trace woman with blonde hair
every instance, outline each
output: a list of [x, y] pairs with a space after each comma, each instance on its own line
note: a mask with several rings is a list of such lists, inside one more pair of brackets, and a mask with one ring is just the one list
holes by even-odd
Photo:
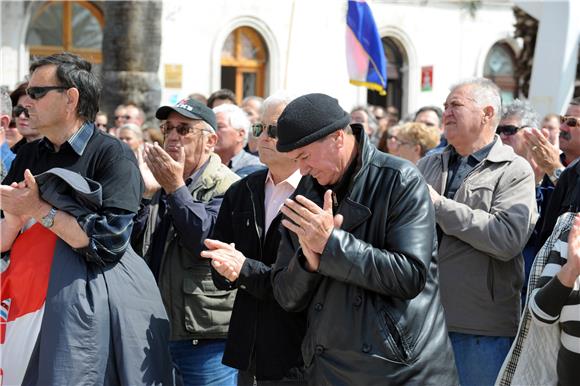
[[393, 144], [391, 153], [396, 156], [409, 160], [415, 164], [425, 155], [427, 151], [437, 146], [440, 140], [440, 132], [434, 127], [430, 127], [418, 122], [408, 122], [400, 126]]

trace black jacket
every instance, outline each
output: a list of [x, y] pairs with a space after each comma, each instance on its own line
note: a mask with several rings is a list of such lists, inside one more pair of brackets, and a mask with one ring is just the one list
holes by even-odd
[[231, 186], [225, 195], [214, 229], [212, 238], [229, 243], [235, 243], [237, 249], [247, 257], [240, 273], [240, 277], [232, 284], [213, 270], [212, 274], [215, 285], [221, 289], [238, 289], [231, 318], [226, 346], [222, 362], [231, 367], [248, 370], [253, 355], [256, 363], [255, 374], [258, 380], [271, 380], [280, 379], [287, 375], [291, 368], [302, 367], [300, 347], [306, 327], [306, 313], [290, 313], [283, 310], [273, 297], [270, 275], [272, 265], [275, 260], [280, 239], [279, 230], [281, 215], [276, 216], [264, 236], [265, 218], [264, 200], [267, 169], [252, 174]]
[[[409, 162], [380, 152], [368, 142], [360, 125], [352, 125], [357, 141], [359, 166], [351, 182], [349, 190], [336, 211], [344, 216], [343, 227], [333, 231], [322, 254], [318, 272], [310, 273], [304, 269], [304, 259], [296, 235], [284, 228], [277, 261], [272, 276], [275, 297], [286, 310], [308, 311], [308, 327], [302, 348], [309, 383], [317, 385], [457, 385], [458, 380], [439, 295], [434, 212], [426, 185], [418, 170]], [[304, 177], [298, 189], [322, 207], [324, 189], [312, 177]]]
[[562, 173], [559, 179], [555, 189], [551, 195], [547, 208], [542, 215], [544, 217], [542, 230], [539, 242], [537, 247], [541, 248], [552, 232], [560, 215], [567, 212], [576, 212], [580, 211], [580, 160], [576, 160], [569, 165]]

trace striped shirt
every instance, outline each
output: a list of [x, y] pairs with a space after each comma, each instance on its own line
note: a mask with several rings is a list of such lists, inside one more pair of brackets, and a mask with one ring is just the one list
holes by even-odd
[[529, 307], [534, 321], [540, 325], [549, 325], [558, 322], [561, 330], [560, 341], [561, 345], [558, 354], [557, 374], [559, 385], [578, 384], [579, 379], [580, 351], [580, 278], [577, 278], [573, 288], [565, 287], [556, 276], [567, 260], [569, 228], [567, 229], [554, 244], [538, 282], [538, 286], [531, 294]]

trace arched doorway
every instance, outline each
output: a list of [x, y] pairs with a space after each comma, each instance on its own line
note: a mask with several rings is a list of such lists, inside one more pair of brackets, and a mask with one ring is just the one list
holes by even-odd
[[384, 106], [382, 107], [392, 106], [396, 107], [400, 113], [402, 107], [404, 78], [404, 69], [407, 65], [407, 55], [402, 45], [395, 39], [391, 37], [383, 37], [382, 40], [384, 50], [387, 61], [387, 95], [381, 96], [378, 92], [370, 90], [367, 93], [367, 103], [371, 105]]
[[268, 53], [263, 39], [257, 31], [249, 27], [239, 27], [232, 32], [227, 38], [223, 46], [221, 56], [221, 88], [228, 88], [235, 92], [238, 104], [247, 96], [257, 96], [264, 97], [264, 87], [268, 58]]
[[517, 82], [515, 70], [515, 54], [511, 47], [506, 42], [499, 42], [494, 44], [487, 55], [485, 61], [483, 75], [494, 82], [501, 90], [502, 104], [509, 104], [517, 95]]
[[30, 56], [46, 56], [57, 52], [68, 51], [83, 57], [100, 67], [102, 60], [102, 44], [104, 20], [102, 11], [92, 3], [87, 1], [46, 1], [32, 4], [32, 15], [26, 38], [26, 43]]

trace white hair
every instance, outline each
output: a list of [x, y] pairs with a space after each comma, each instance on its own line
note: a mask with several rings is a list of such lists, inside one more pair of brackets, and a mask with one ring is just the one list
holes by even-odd
[[248, 136], [250, 129], [251, 124], [245, 112], [239, 107], [235, 105], [231, 104], [222, 104], [212, 109], [216, 115], [219, 113], [225, 113], [229, 122], [229, 125], [236, 130], [245, 129], [244, 147], [247, 142]]
[[291, 101], [295, 99], [295, 96], [285, 90], [279, 90], [265, 99], [260, 110], [260, 114], [263, 115], [268, 109], [282, 105], [288, 105]]
[[123, 130], [129, 130], [134, 133], [139, 140], [143, 140], [143, 132], [140, 126], [134, 123], [125, 123], [127, 124], [123, 124], [118, 130], [118, 134], [119, 133]]
[[494, 118], [493, 123], [496, 128], [501, 119], [502, 111], [502, 107], [500, 90], [498, 86], [490, 80], [486, 78], [472, 78], [461, 81], [450, 88], [451, 92], [460, 87], [466, 86], [470, 86], [470, 87], [474, 101], [478, 106], [483, 107], [490, 104], [494, 109]]

